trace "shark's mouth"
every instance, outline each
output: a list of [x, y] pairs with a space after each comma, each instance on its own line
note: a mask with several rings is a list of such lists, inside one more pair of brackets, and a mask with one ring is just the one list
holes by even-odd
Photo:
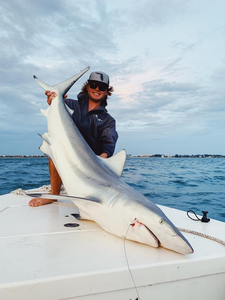
[[152, 237], [158, 245], [159, 247], [160, 245], [161, 244], [159, 240], [153, 232], [144, 224], [143, 224], [147, 230], [148, 230]]
[[161, 244], [160, 241], [154, 233], [143, 223], [137, 220], [137, 218], [135, 218], [135, 222], [132, 224], [134, 227], [135, 223], [136, 223], [140, 225], [145, 227], [150, 234], [152, 239], [155, 241], [155, 246], [156, 248], [158, 244], [158, 248]]

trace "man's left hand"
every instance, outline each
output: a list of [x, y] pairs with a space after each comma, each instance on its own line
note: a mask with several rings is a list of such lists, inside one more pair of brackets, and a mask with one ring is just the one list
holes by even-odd
[[100, 156], [100, 157], [107, 158], [108, 158], [108, 154], [106, 153], [102, 153]]

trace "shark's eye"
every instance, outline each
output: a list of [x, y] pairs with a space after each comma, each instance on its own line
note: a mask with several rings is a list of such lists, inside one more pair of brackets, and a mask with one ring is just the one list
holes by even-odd
[[164, 223], [164, 219], [160, 219], [159, 223], [162, 224]]

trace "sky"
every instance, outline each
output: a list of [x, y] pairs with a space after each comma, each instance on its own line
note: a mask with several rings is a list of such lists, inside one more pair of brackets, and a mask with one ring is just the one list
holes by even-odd
[[225, 140], [224, 136], [225, 120], [225, 0], [141, 0], [137, 1], [129, 0], [90, 0], [0, 0], [0, 23], [0, 106], [0, 155], [43, 155], [39, 148], [41, 140], [37, 133], [42, 134], [47, 131], [46, 119], [40, 112], [41, 108], [47, 108], [46, 97], [41, 87], [33, 80], [33, 74], [51, 85], [61, 82], [90, 65], [90, 69], [72, 88], [67, 95], [74, 100], [92, 71], [102, 71], [110, 75], [110, 82], [115, 91], [109, 99], [107, 109], [116, 120], [119, 137], [116, 148], [116, 152], [124, 148], [128, 154], [163, 154], [167, 155], [184, 154], [225, 154]]

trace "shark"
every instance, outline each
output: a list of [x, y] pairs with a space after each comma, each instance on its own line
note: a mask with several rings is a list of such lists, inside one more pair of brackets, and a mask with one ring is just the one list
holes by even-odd
[[[43, 140], [40, 150], [50, 157], [53, 161], [66, 189], [69, 199], [79, 208], [80, 218], [96, 222], [102, 229], [114, 235], [151, 246], [156, 248], [161, 247], [183, 254], [188, 254], [193, 253], [193, 249], [189, 242], [169, 219], [159, 207], [143, 195], [124, 182], [121, 177], [123, 171], [126, 158], [126, 153], [124, 149], [109, 158], [101, 158], [95, 154], [84, 139], [71, 117], [73, 112], [65, 103], [64, 96], [78, 79], [89, 70], [89, 66], [74, 76], [54, 86], [50, 86], [35, 76], [34, 78], [40, 86], [46, 90], [54, 91], [57, 95], [46, 110], [41, 109], [42, 114], [47, 118], [47, 123], [48, 131], [41, 136]], [[38, 197], [47, 198], [62, 199], [66, 196], [58, 195], [43, 194]]]

